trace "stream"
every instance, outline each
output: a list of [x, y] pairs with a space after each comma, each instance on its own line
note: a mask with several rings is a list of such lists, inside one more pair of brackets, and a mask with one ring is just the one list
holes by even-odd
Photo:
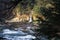
[[3, 38], [6, 38], [6, 40], [31, 40], [36, 38], [36, 37], [30, 34], [28, 33], [30, 32], [27, 33], [20, 30], [16, 30], [4, 29], [2, 35]]
[[[60, 36], [59, 38], [57, 37], [55, 37], [51, 39], [48, 38], [48, 36], [41, 33], [40, 34], [36, 34], [37, 32], [29, 28], [31, 27], [29, 26], [25, 29], [19, 28], [21, 27], [13, 29], [7, 28], [5, 26], [1, 26], [0, 29], [1, 30], [2, 28], [2, 31], [0, 31], [0, 40], [60, 40]], [[25, 32], [25, 30], [26, 30], [26, 31]]]

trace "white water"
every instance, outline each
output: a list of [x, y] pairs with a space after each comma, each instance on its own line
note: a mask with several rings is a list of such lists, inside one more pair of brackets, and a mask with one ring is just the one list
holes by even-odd
[[8, 39], [6, 40], [30, 40], [35, 39], [35, 37], [31, 35], [21, 36], [16, 36], [12, 37], [12, 36], [7, 35], [3, 37]]
[[[4, 29], [2, 34], [0, 34], [1, 38], [2, 36], [1, 35], [3, 34], [3, 38], [6, 38], [6, 40], [29, 40], [36, 39], [36, 37], [27, 33], [25, 33], [21, 31], [17, 31], [6, 29]], [[42, 33], [39, 37], [38, 35], [39, 40], [50, 40], [47, 38], [49, 37], [43, 34]], [[56, 39], [56, 40], [60, 40], [60, 39]], [[31, 30], [30, 30], [30, 31], [34, 32]], [[55, 38], [51, 39], [53, 40]], [[30, 29], [29, 27], [28, 29]], [[38, 39], [37, 38], [37, 40], [38, 40]]]
[[[3, 38], [6, 38], [8, 40], [30, 40], [35, 39], [35, 36], [30, 35], [25, 33], [21, 31], [12, 31], [8, 29], [4, 29], [6, 30], [3, 30], [3, 36], [4, 34]], [[19, 35], [18, 36], [18, 34], [19, 34]], [[21, 36], [20, 37], [20, 35], [21, 35]]]

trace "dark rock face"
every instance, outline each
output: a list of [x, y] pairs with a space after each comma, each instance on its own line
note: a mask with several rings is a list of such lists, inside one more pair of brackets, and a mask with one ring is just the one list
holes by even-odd
[[0, 3], [0, 17], [3, 18], [7, 18], [9, 13], [10, 13], [9, 17], [11, 14], [11, 10], [13, 9], [11, 9], [13, 5], [14, 4], [9, 1], [11, 0], [1, 0]]
[[[15, 1], [11, 0], [0, 0], [0, 18], [2, 18], [7, 19], [12, 18], [14, 16], [12, 12], [12, 11], [18, 3], [20, 1], [13, 0]], [[11, 17], [11, 16], [12, 16], [12, 17]]]
[[8, 39], [4, 38], [0, 37], [0, 40], [6, 40]]

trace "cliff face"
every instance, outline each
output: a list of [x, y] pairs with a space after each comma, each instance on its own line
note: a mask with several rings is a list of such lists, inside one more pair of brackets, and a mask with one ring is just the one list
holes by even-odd
[[0, 0], [0, 19], [4, 18], [2, 19], [8, 19], [13, 18], [14, 15], [13, 15], [12, 11], [18, 3], [18, 1], [14, 0], [16, 1], [10, 0]]

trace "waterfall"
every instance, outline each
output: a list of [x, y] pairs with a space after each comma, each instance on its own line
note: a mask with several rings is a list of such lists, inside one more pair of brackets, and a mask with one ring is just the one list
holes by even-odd
[[29, 21], [29, 23], [33, 21], [32, 17], [33, 11], [31, 11]]
[[29, 23], [32, 22], [32, 16], [30, 14]]

